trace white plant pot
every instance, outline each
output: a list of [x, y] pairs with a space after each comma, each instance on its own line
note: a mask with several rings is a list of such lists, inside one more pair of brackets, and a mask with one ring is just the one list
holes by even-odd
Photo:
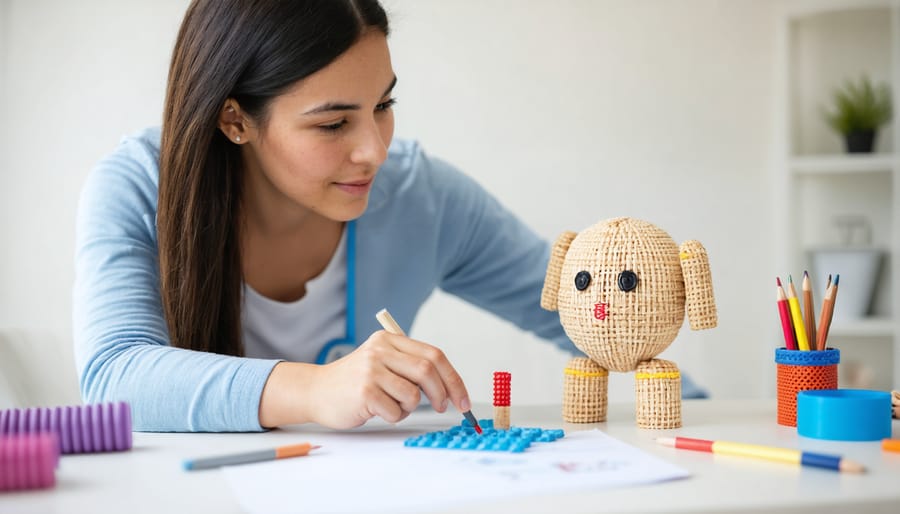
[[816, 303], [820, 306], [825, 293], [825, 286], [828, 275], [840, 275], [837, 297], [835, 301], [833, 320], [855, 320], [866, 317], [870, 312], [884, 252], [882, 249], [868, 248], [837, 247], [811, 250], [813, 266], [813, 291]]

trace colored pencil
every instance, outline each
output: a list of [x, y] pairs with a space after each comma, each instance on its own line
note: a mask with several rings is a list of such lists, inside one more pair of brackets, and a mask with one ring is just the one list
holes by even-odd
[[833, 315], [834, 309], [836, 305], [836, 301], [839, 290], [839, 280], [840, 276], [839, 274], [835, 274], [832, 286], [833, 294], [831, 310], [828, 321], [827, 330], [829, 330], [833, 319]]
[[309, 443], [300, 443], [302, 444], [291, 445], [256, 451], [211, 457], [185, 460], [183, 464], [184, 469], [189, 471], [215, 468], [223, 466], [243, 464], [294, 457], [305, 456], [312, 450], [319, 448], [321, 446], [314, 446]]
[[[804, 325], [807, 337], [808, 343], [812, 346], [817, 343], [815, 320], [813, 298], [808, 272], [804, 270], [804, 277], [802, 282], [803, 304], [803, 309]], [[815, 347], [814, 350], [823, 350], [824, 348]]]
[[[828, 274], [825, 291], [827, 293], [831, 286], [832, 282], [832, 274]], [[818, 336], [818, 329], [817, 331], [817, 348], [818, 346], [819, 339]], [[823, 343], [822, 351], [823, 350], [825, 349], [824, 344], [828, 344], [827, 343]], [[822, 307], [824, 313], [824, 304]]]
[[827, 343], [827, 339], [834, 311], [834, 306], [839, 280], [839, 275], [835, 275], [834, 281], [826, 291], [822, 304], [822, 308], [817, 335], [816, 347], [825, 350]]
[[658, 443], [669, 447], [727, 455], [756, 458], [797, 465], [823, 468], [843, 472], [860, 473], [865, 471], [864, 466], [840, 456], [808, 452], [792, 449], [723, 441], [716, 441], [678, 437], [661, 437], [656, 439]]
[[797, 350], [796, 340], [792, 323], [787, 299], [779, 277], [776, 277], [776, 291], [777, 305], [781, 321], [785, 343], [785, 347], [790, 350]]
[[806, 351], [811, 350], [807, 339], [801, 312], [799, 300], [792, 282], [792, 278], [789, 274], [788, 289], [788, 304], [790, 308], [791, 316], [799, 350]]
[[[376, 313], [376, 318], [384, 329], [387, 332], [398, 335], [405, 335], [403, 330], [387, 310], [388, 309], [383, 309]], [[469, 410], [461, 414], [470, 422], [477, 433], [481, 434], [483, 431], [472, 412]]]
[[900, 439], [883, 439], [882, 446], [883, 450], [894, 452], [900, 452]]

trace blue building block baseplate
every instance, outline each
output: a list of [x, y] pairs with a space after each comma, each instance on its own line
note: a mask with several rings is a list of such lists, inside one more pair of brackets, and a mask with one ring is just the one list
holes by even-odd
[[487, 419], [479, 420], [479, 426], [483, 429], [483, 434], [477, 434], [474, 428], [465, 418], [461, 424], [444, 431], [429, 432], [421, 435], [408, 438], [403, 442], [405, 447], [486, 451], [519, 453], [524, 451], [534, 442], [552, 442], [564, 437], [564, 431], [560, 429], [523, 428], [512, 426], [507, 430], [493, 429], [493, 420]]

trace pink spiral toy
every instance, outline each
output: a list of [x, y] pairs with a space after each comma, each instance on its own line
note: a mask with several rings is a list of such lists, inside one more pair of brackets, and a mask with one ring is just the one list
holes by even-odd
[[132, 423], [130, 406], [123, 402], [74, 406], [66, 406], [50, 408], [33, 408], [0, 410], [0, 437], [5, 436], [45, 433], [56, 434], [59, 448], [62, 454], [89, 453], [126, 450], [132, 448]]
[[47, 488], [55, 485], [55, 471], [59, 458], [59, 444], [56, 434], [50, 433], [5, 436], [0, 435], [0, 492], [6, 491]]

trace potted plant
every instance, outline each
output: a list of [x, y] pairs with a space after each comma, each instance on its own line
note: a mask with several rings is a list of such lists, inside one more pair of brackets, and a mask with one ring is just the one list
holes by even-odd
[[863, 75], [857, 82], [849, 78], [841, 88], [835, 89], [833, 93], [834, 106], [832, 111], [825, 111], [824, 116], [829, 126], [844, 137], [847, 152], [852, 153], [871, 152], [874, 146], [878, 128], [892, 119], [892, 104], [890, 88], [885, 82], [875, 86], [867, 75]]

